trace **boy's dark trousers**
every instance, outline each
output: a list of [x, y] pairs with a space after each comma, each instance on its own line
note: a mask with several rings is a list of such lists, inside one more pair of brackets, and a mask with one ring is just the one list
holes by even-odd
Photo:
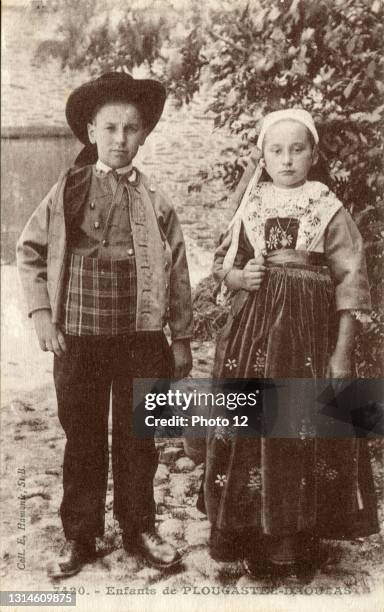
[[114, 514], [128, 538], [154, 528], [155, 512], [153, 489], [153, 480], [158, 464], [158, 457], [153, 438], [135, 437], [132, 427], [132, 378], [169, 378], [174, 370], [171, 350], [162, 332], [145, 332], [130, 335], [107, 338], [92, 336], [66, 336], [67, 350], [62, 357], [54, 357], [54, 378], [58, 403], [58, 416], [67, 438], [64, 457], [63, 476], [64, 493], [60, 511], [66, 539], [86, 540], [103, 535], [106, 491], [107, 487], [109, 454], [108, 449], [108, 417], [110, 401], [110, 390], [112, 386], [112, 463], [114, 483]]

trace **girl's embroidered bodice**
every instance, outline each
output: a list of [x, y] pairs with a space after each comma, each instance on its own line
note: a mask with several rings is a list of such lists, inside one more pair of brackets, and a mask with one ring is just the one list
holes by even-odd
[[342, 204], [330, 190], [327, 186], [319, 182], [307, 181], [304, 185], [291, 189], [284, 189], [276, 187], [270, 182], [258, 183], [250, 193], [248, 203], [243, 215], [243, 221], [247, 236], [255, 251], [255, 256], [265, 250], [269, 251], [279, 248], [293, 248], [302, 250], [324, 252], [324, 233], [329, 222]]

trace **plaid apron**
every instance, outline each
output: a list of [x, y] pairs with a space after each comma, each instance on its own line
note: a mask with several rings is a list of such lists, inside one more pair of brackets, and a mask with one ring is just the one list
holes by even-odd
[[81, 336], [85, 335], [102, 336], [113, 336], [134, 333], [136, 328], [136, 312], [137, 288], [135, 256], [123, 260], [103, 260], [75, 254], [71, 254], [68, 267], [62, 324], [64, 332], [70, 335]]

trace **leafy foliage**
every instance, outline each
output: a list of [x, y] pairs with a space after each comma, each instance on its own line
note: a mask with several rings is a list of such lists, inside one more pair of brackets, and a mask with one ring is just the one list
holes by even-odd
[[[118, 14], [98, 9], [90, 18], [90, 0], [68, 0], [65, 5], [62, 33], [68, 53], [63, 58], [63, 63], [76, 67], [86, 67], [98, 72], [108, 69], [132, 70], [134, 66], [145, 65], [150, 73], [163, 81], [180, 103], [188, 102], [203, 84], [209, 92], [209, 110], [214, 116], [215, 127], [228, 129], [233, 137], [233, 146], [214, 169], [203, 168], [198, 181], [207, 181], [220, 176], [229, 188], [236, 184], [256, 143], [260, 120], [266, 112], [292, 106], [303, 107], [313, 114], [320, 133], [322, 163], [328, 167], [333, 188], [357, 222], [365, 241], [374, 307], [373, 326], [360, 350], [361, 362], [365, 364], [361, 372], [372, 372], [375, 349], [369, 350], [367, 342], [372, 342], [376, 348], [383, 342], [382, 309], [384, 293], [382, 273], [384, 225], [382, 142], [384, 106], [383, 99], [384, 89], [383, 78], [384, 0], [225, 0], [191, 0], [178, 11], [169, 2], [159, 11], [151, 1], [144, 11], [132, 2], [130, 10]], [[85, 21], [82, 25], [73, 17], [74, 5], [85, 7]]]
[[[56, 14], [58, 19], [57, 34], [63, 68], [79, 69], [86, 68], [91, 74], [120, 69], [130, 70], [145, 63], [150, 67], [161, 54], [162, 47], [176, 21], [176, 12], [165, 4], [161, 11], [154, 9], [155, 3], [149, 2], [146, 9], [141, 8], [142, 2], [130, 2], [129, 7], [124, 2], [105, 0], [57, 0], [50, 3], [49, 10]], [[43, 41], [36, 53], [40, 56], [40, 49], [48, 41]], [[53, 54], [57, 55], [56, 48]]]
[[228, 305], [220, 304], [217, 299], [218, 291], [218, 286], [212, 275], [211, 275], [199, 282], [193, 294], [194, 330], [194, 337], [204, 341], [212, 339], [223, 326], [227, 318], [229, 311]]
[[237, 145], [231, 160], [221, 164], [222, 176], [228, 184], [236, 184], [247, 156], [256, 143], [260, 119], [266, 112], [292, 106], [304, 107], [314, 115], [320, 133], [321, 159], [329, 168], [334, 190], [354, 217], [364, 237], [374, 306], [372, 322], [359, 341], [357, 370], [361, 376], [381, 376], [383, 367], [383, 281], [382, 268], [384, 227], [382, 191], [384, 180], [382, 161], [383, 105], [383, 74], [384, 6], [381, 1], [355, 0], [287, 0], [282, 2], [262, 0], [254, 0], [243, 6], [237, 4], [227, 11], [212, 10], [205, 33], [205, 42], [200, 52], [208, 62], [213, 96], [210, 109], [215, 115], [215, 126], [229, 128]]

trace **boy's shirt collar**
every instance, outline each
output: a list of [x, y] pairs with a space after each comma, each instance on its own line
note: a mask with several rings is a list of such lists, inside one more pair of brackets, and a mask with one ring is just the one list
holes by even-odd
[[[100, 171], [107, 174], [108, 173], [114, 170], [99, 159], [96, 163], [95, 168], [96, 166], [96, 170]], [[118, 174], [126, 174], [131, 172], [133, 168], [132, 164], [128, 165], [120, 168], [118, 168], [113, 171]]]

